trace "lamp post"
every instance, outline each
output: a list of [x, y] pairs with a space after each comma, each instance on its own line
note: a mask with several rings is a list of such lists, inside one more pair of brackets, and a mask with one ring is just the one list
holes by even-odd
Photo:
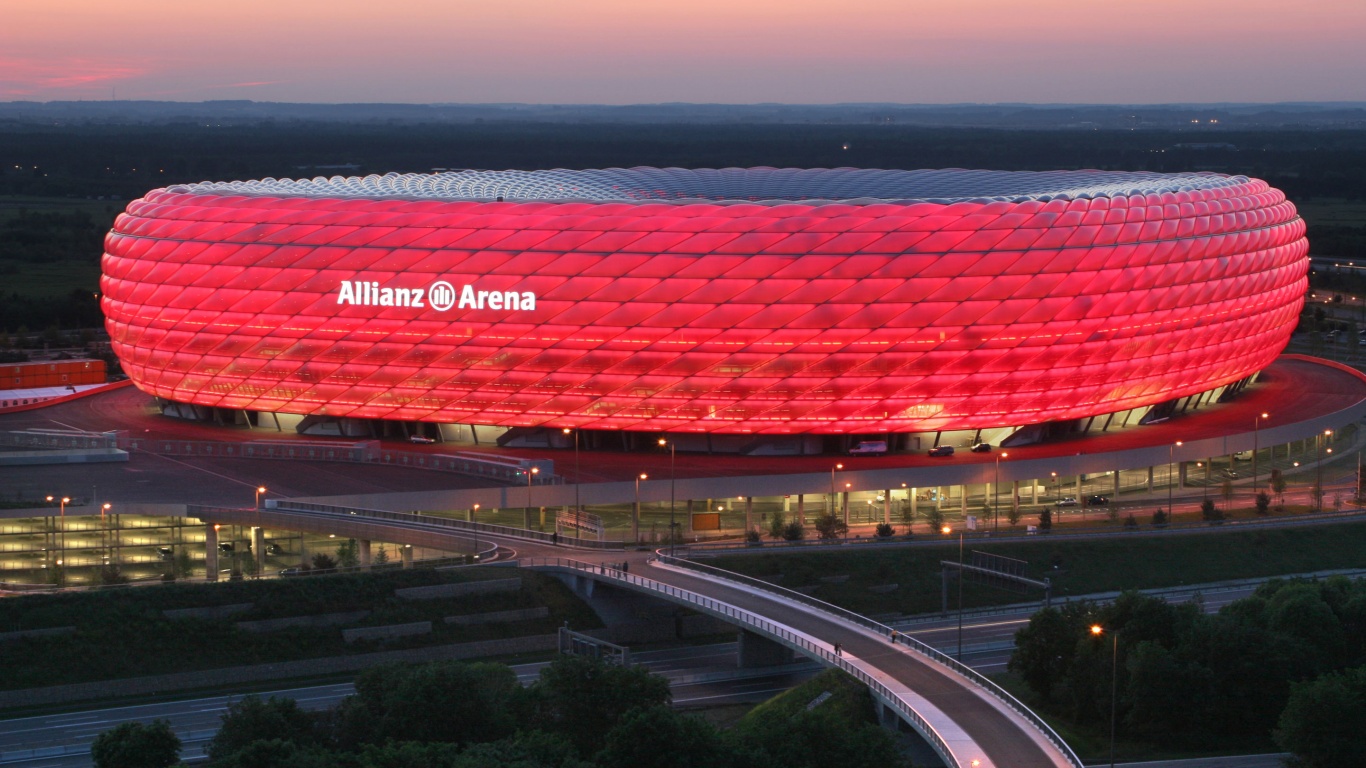
[[[1327, 441], [1331, 436], [1332, 430], [1328, 428], [1316, 442], [1316, 482], [1314, 490], [1315, 504], [1316, 511], [1319, 513], [1323, 512], [1322, 505], [1322, 501], [1324, 493], [1322, 485], [1322, 443]], [[1328, 448], [1327, 453], [1331, 454], [1332, 449]]]
[[[1117, 645], [1118, 629], [1110, 632], [1112, 641], [1112, 676], [1110, 732], [1110, 767], [1114, 768], [1115, 762], [1116, 718], [1117, 686]], [[1104, 634], [1104, 628], [1099, 625], [1093, 625], [1090, 629], [1093, 636], [1098, 637]]]
[[473, 560], [477, 561], [479, 558], [479, 544], [478, 540], [476, 515], [481, 505], [477, 502], [472, 505], [470, 516], [470, 520], [473, 533], [474, 543], [474, 549]]
[[635, 504], [633, 509], [632, 522], [632, 540], [638, 542], [639, 538], [640, 491], [640, 482], [648, 478], [647, 473], [640, 473], [637, 477], [635, 483]]
[[101, 528], [103, 535], [103, 542], [106, 550], [103, 558], [107, 565], [111, 558], [110, 553], [112, 550], [109, 540], [109, 533], [107, 525], [107, 515], [112, 506], [110, 503], [106, 502], [101, 507]]
[[1001, 459], [1008, 457], [1008, 453], [1001, 453], [996, 456], [994, 477], [993, 484], [993, 531], [999, 531], [999, 469]]
[[580, 477], [579, 431], [576, 429], [565, 428], [561, 431], [566, 435], [572, 432], [574, 436], [575, 460], [575, 498], [576, 502], [575, 506], [576, 512], [576, 516], [581, 509], [580, 488], [581, 481]]
[[1167, 519], [1169, 525], [1174, 522], [1173, 492], [1173, 488], [1175, 484], [1175, 479], [1173, 475], [1174, 453], [1174, 448], [1183, 445], [1183, 441], [1177, 441], [1169, 447], [1169, 460], [1168, 473], [1169, 499]]
[[669, 441], [661, 437], [658, 441], [658, 445], [663, 446], [667, 445], [670, 450], [671, 459], [670, 506], [669, 530], [670, 540], [670, 558], [675, 555], [676, 540], [675, 505], [676, 475], [676, 447], [674, 441]]
[[[60, 497], [60, 512], [59, 510], [60, 521], [58, 535], [59, 558], [57, 562], [57, 566], [63, 566], [65, 558], [65, 531], [64, 512], [66, 504], [70, 502], [70, 497]], [[49, 495], [45, 499], [50, 503], [55, 500], [55, 496]]]
[[[956, 659], [962, 664], [963, 616], [963, 609], [962, 588], [964, 575], [963, 568], [964, 531], [960, 529], [959, 534], [959, 543], [957, 599], [958, 604], [957, 649]], [[943, 534], [948, 535], [952, 533], [951, 526], [945, 525], [942, 529]]]
[[1260, 421], [1269, 417], [1269, 413], [1263, 412], [1254, 417], [1254, 449], [1252, 455], [1252, 466], [1254, 502], [1258, 491], [1258, 465], [1259, 433]]
[[838, 463], [832, 467], [830, 473], [830, 513], [833, 517], [836, 513], [834, 474], [836, 470], [843, 470], [843, 463]]
[[262, 495], [267, 492], [267, 488], [263, 486], [258, 486], [255, 490], [255, 508], [260, 510]]

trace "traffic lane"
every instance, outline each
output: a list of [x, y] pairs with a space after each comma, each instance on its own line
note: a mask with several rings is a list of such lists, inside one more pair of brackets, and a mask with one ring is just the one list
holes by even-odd
[[961, 685], [932, 666], [930, 662], [884, 640], [872, 638], [833, 619], [804, 611], [784, 601], [735, 588], [725, 584], [664, 568], [652, 568], [647, 577], [673, 586], [722, 601], [804, 632], [829, 644], [840, 643], [846, 656], [866, 661], [907, 686], [929, 701], [967, 733], [997, 766], [1017, 768], [1053, 768], [1054, 763], [1035, 742], [1033, 736], [979, 695], [974, 685]]

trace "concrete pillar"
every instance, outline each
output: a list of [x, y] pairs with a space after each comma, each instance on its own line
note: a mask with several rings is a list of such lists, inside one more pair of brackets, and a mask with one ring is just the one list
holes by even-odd
[[964, 515], [966, 515], [967, 506], [968, 486], [964, 484], [959, 487], [961, 493], [960, 498], [960, 512]]
[[359, 563], [361, 567], [368, 570], [372, 564], [372, 542], [369, 540], [358, 540], [358, 549]]
[[747, 532], [753, 529], [753, 522], [752, 518], [753, 510], [753, 496], [746, 496], [744, 499], [745, 527]]
[[265, 536], [263, 527], [251, 527], [252, 543], [252, 552], [256, 567], [256, 574], [258, 579], [263, 572], [264, 566]]
[[797, 505], [796, 520], [798, 524], [804, 527], [805, 521], [804, 494], [798, 494], [797, 499]]
[[205, 557], [206, 577], [207, 581], [217, 581], [219, 572], [218, 557], [219, 553], [218, 530], [217, 525], [209, 524], [205, 526]]
[[409, 569], [413, 567], [413, 549], [411, 545], [404, 545], [401, 550], [402, 554], [402, 568]]
[[849, 501], [850, 493], [846, 491], [840, 494], [840, 502], [842, 510], [842, 519], [846, 526], [849, 524]]
[[884, 524], [891, 525], [891, 519], [892, 491], [889, 489], [884, 490], [883, 519]]
[[631, 542], [639, 542], [640, 510], [641, 506], [639, 501], [634, 501], [632, 509], [631, 530]]
[[914, 519], [918, 517], [918, 488], [910, 488], [910, 495], [912, 518]]
[[1083, 493], [1083, 479], [1084, 475], [1079, 473], [1080, 474], [1076, 477], [1075, 494], [1079, 501], [1081, 500]]
[[1117, 498], [1121, 491], [1121, 471], [1116, 470], [1113, 475], [1113, 480], [1114, 478], [1112, 495]]
[[1179, 462], [1177, 466], [1178, 472], [1178, 488], [1182, 488], [1186, 487], [1187, 481], [1187, 462]]
[[747, 631], [740, 631], [737, 637], [737, 668], [747, 668], [773, 666], [790, 663], [794, 660], [794, 654], [791, 649], [775, 641]]
[[685, 534], [693, 534], [693, 514], [694, 504], [692, 499], [688, 499], [686, 502], [686, 511], [685, 515], [686, 523]]
[[782, 510], [785, 515], [791, 513], [791, 499], [790, 495], [784, 495], [783, 500], [783, 505]]
[[1151, 494], [1153, 492], [1155, 468], [1151, 466], [1147, 468], [1146, 491]]
[[1013, 484], [1011, 494], [1011, 503], [1012, 509], [1018, 512], [1020, 500], [1019, 485], [1019, 481], [1013, 481]]
[[1039, 501], [1039, 484], [1038, 479], [1032, 479], [1031, 481], [1032, 505], [1038, 505]]

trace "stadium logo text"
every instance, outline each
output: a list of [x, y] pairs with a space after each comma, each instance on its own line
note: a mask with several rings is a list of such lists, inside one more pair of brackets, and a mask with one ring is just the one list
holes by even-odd
[[513, 311], [528, 311], [536, 309], [536, 296], [533, 292], [475, 290], [472, 285], [464, 285], [458, 290], [446, 281], [436, 281], [428, 289], [381, 287], [377, 281], [341, 281], [336, 304], [365, 306], [431, 308], [442, 312], [453, 308]]

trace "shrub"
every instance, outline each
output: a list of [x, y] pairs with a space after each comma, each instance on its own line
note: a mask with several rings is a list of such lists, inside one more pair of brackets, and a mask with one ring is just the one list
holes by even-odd
[[895, 533], [894, 527], [887, 523], [879, 523], [876, 527], [876, 536], [879, 538], [891, 538]]

